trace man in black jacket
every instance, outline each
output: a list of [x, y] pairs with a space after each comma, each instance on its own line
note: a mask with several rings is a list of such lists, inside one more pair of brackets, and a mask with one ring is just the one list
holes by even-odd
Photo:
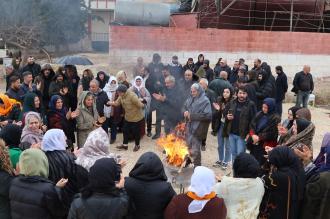
[[9, 88], [6, 92], [6, 95], [10, 98], [20, 102], [21, 103], [23, 103], [23, 101], [22, 97], [24, 96], [24, 92], [21, 90], [20, 89], [20, 78], [17, 76], [11, 76], [9, 82]]
[[203, 66], [205, 71], [205, 76], [204, 76], [210, 83], [214, 78], [214, 72], [212, 68], [210, 68], [209, 64], [210, 64], [209, 60], [204, 60], [204, 62]]
[[224, 111], [224, 116], [226, 119], [224, 127], [224, 131], [225, 135], [229, 135], [229, 140], [231, 148], [232, 156], [232, 160], [234, 161], [237, 155], [246, 150], [246, 144], [245, 139], [249, 133], [249, 129], [251, 122], [255, 115], [257, 111], [254, 103], [248, 99], [247, 92], [245, 87], [239, 87], [238, 89], [237, 98], [231, 101], [226, 107]]
[[275, 96], [276, 104], [276, 110], [280, 117], [282, 116], [282, 103], [285, 98], [285, 95], [287, 91], [288, 87], [287, 77], [283, 70], [282, 66], [276, 66], [276, 72], [278, 76], [277, 76], [275, 84], [276, 84], [276, 98]]
[[41, 70], [41, 66], [39, 64], [35, 63], [34, 57], [33, 56], [29, 56], [27, 60], [27, 65], [24, 66], [21, 72], [23, 73], [26, 72], [31, 72], [33, 77], [33, 79], [37, 76], [38, 76]]
[[183, 72], [184, 73], [182, 65], [179, 63], [178, 58], [177, 56], [173, 56], [172, 59], [172, 63], [169, 64], [168, 67], [171, 75], [174, 76], [177, 81], [181, 80], [181, 78], [182, 80], [184, 76]]
[[216, 94], [216, 98], [223, 95], [223, 91], [225, 88], [229, 88], [233, 91], [234, 90], [232, 86], [228, 81], [227, 79], [228, 77], [228, 73], [225, 71], [221, 71], [219, 77], [217, 77], [210, 83], [209, 84], [209, 89], [213, 90], [215, 93]]
[[55, 73], [52, 68], [50, 64], [44, 64], [41, 69], [41, 75], [40, 75], [43, 81], [42, 101], [42, 102], [45, 109], [48, 109], [48, 105], [50, 100], [51, 95], [50, 97], [49, 93], [49, 88], [54, 76], [55, 76]]
[[309, 97], [309, 96], [312, 92], [314, 89], [313, 77], [311, 73], [310, 72], [311, 69], [310, 66], [306, 65], [303, 67], [303, 71], [296, 73], [296, 74], [293, 81], [293, 86], [294, 86], [293, 90], [297, 95], [296, 105], [297, 107], [301, 107], [301, 105], [305, 108], [307, 108]]
[[226, 59], [222, 59], [221, 58], [220, 65], [218, 66], [214, 69], [215, 77], [219, 77], [220, 72], [222, 71], [226, 71], [228, 75], [228, 78], [230, 78], [231, 72], [231, 68], [227, 65], [227, 61]]

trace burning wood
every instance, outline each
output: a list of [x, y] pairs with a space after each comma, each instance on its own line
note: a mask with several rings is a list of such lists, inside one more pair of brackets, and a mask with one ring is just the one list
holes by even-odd
[[162, 137], [157, 140], [157, 145], [161, 146], [165, 151], [166, 155], [167, 164], [182, 168], [183, 165], [185, 164], [187, 159], [189, 155], [189, 153], [187, 145], [185, 141], [185, 123], [181, 123], [176, 126], [174, 133]]

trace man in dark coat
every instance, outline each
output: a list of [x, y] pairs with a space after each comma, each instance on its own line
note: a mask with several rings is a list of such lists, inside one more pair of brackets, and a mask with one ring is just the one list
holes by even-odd
[[175, 77], [176, 81], [178, 81], [184, 78], [184, 73], [182, 65], [179, 63], [178, 58], [177, 56], [173, 56], [172, 58], [172, 62], [168, 65], [169, 70], [171, 75]]
[[48, 109], [49, 102], [51, 97], [49, 94], [49, 88], [52, 81], [55, 75], [55, 73], [53, 70], [53, 69], [50, 64], [44, 64], [41, 69], [41, 77], [43, 81], [42, 101], [42, 102], [45, 109]]
[[225, 121], [224, 130], [225, 135], [229, 136], [229, 140], [231, 148], [232, 156], [232, 160], [235, 160], [236, 156], [242, 152], [245, 152], [246, 148], [245, 138], [247, 137], [252, 119], [253, 119], [257, 111], [254, 103], [248, 99], [247, 92], [244, 86], [238, 88], [237, 98], [233, 100], [228, 104], [227, 104], [223, 114], [226, 119]]
[[231, 72], [231, 68], [227, 65], [227, 60], [225, 59], [221, 59], [220, 64], [221, 65], [219, 65], [214, 69], [215, 77], [219, 77], [220, 72], [222, 71], [226, 71], [228, 75], [228, 79], [230, 79]]
[[277, 76], [275, 84], [276, 84], [276, 98], [275, 96], [276, 104], [276, 110], [280, 117], [282, 116], [282, 103], [285, 98], [285, 95], [288, 89], [288, 86], [287, 77], [283, 70], [282, 66], [276, 66], [276, 72], [278, 76]]
[[275, 89], [276, 91], [275, 83], [272, 82], [272, 79], [269, 78], [269, 76], [266, 71], [262, 70], [260, 70], [258, 76], [258, 87], [256, 91], [257, 103], [256, 102], [258, 111], [260, 111], [262, 106], [263, 101], [264, 99], [269, 97], [272, 98], [274, 94]]
[[210, 68], [209, 64], [210, 64], [209, 60], [204, 60], [204, 65], [203, 65], [205, 72], [205, 76], [204, 76], [210, 83], [214, 78], [214, 73], [212, 68]]
[[75, 65], [66, 65], [65, 68], [65, 75], [67, 80], [69, 84], [69, 92], [72, 99], [71, 102], [71, 109], [74, 110], [76, 109], [78, 101], [77, 96], [77, 92], [80, 79], [80, 78], [78, 75], [78, 73]]
[[11, 64], [7, 65], [5, 67], [6, 86], [6, 91], [8, 90], [10, 85], [9, 81], [11, 77], [15, 75], [19, 77], [20, 77], [20, 75], [14, 68]]
[[6, 92], [6, 94], [9, 98], [14, 99], [22, 103], [23, 101], [22, 96], [23, 98], [24, 94], [22, 90], [20, 90], [20, 78], [17, 76], [12, 76], [9, 81], [9, 88]]
[[174, 77], [170, 75], [165, 78], [165, 87], [163, 91], [164, 95], [157, 94], [153, 94], [154, 98], [159, 101], [161, 102], [160, 107], [162, 111], [163, 116], [165, 125], [164, 129], [166, 134], [169, 134], [182, 119], [181, 111], [183, 105], [182, 92], [175, 82], [175, 78]]
[[314, 88], [313, 76], [310, 72], [311, 68], [307, 65], [303, 66], [303, 71], [296, 73], [296, 74], [293, 81], [293, 86], [294, 86], [292, 91], [296, 93], [297, 95], [296, 106], [299, 107], [302, 105], [305, 108], [307, 108], [309, 97], [309, 95], [313, 92]]
[[183, 67], [184, 72], [189, 69], [190, 70], [194, 73], [195, 73], [195, 65], [193, 61], [193, 58], [188, 58], [186, 65], [184, 66]]
[[29, 56], [27, 60], [27, 65], [26, 65], [23, 67], [21, 72], [23, 73], [26, 72], [31, 72], [33, 77], [33, 81], [35, 77], [38, 76], [41, 70], [41, 66], [39, 64], [35, 63], [34, 57], [33, 56]]
[[96, 99], [96, 108], [100, 117], [103, 117], [104, 115], [104, 106], [110, 106], [110, 104], [108, 96], [105, 91], [104, 91], [98, 86], [100, 85], [98, 80], [94, 79], [90, 82], [90, 89], [88, 89], [92, 92]]
[[179, 86], [180, 86], [182, 91], [182, 95], [183, 101], [187, 100], [190, 94], [190, 89], [192, 84], [194, 83], [193, 78], [193, 72], [190, 70], [186, 70], [184, 74], [184, 79], [179, 82]]
[[24, 95], [20, 98], [22, 98], [22, 102], [23, 101], [26, 94], [30, 92], [36, 93], [38, 96], [42, 96], [41, 92], [40, 91], [41, 87], [41, 83], [39, 82], [37, 85], [33, 83], [33, 74], [30, 72], [23, 72], [23, 82], [20, 87], [20, 92]]
[[227, 88], [231, 88], [229, 89], [233, 90], [233, 88], [231, 84], [227, 81], [228, 75], [229, 74], [225, 71], [221, 71], [219, 77], [216, 77], [209, 85], [209, 89], [213, 90], [215, 92], [216, 96], [216, 98], [220, 96], [222, 96], [223, 92], [224, 89]]
[[239, 61], [235, 61], [234, 65], [231, 71], [231, 74], [229, 76], [229, 82], [233, 85], [235, 84], [238, 79], [239, 75], [238, 74], [239, 69], [240, 69]]

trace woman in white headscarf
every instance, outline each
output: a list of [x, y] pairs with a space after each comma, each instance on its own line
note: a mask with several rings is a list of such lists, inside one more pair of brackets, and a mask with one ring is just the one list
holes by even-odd
[[191, 178], [191, 184], [186, 194], [181, 194], [174, 197], [165, 210], [164, 219], [200, 219], [204, 218], [221, 219], [225, 219], [227, 214], [226, 206], [223, 199], [218, 197], [214, 191], [213, 191], [216, 181], [214, 172], [210, 169], [202, 166], [195, 167], [195, 169], [193, 174]]
[[[117, 125], [122, 119], [122, 109], [119, 105], [119, 107], [113, 106], [106, 106], [105, 104], [104, 109], [104, 116], [106, 117], [106, 121], [103, 124], [103, 129], [106, 130], [111, 129], [111, 133], [110, 144], [112, 144], [115, 142], [117, 134]], [[109, 101], [113, 101], [117, 100], [118, 96], [117, 92], [116, 91], [118, 87], [118, 82], [116, 78], [117, 77], [111, 76], [107, 83], [103, 89], [107, 94]]]
[[64, 189], [62, 196], [62, 200], [64, 207], [68, 210], [75, 194], [79, 192], [79, 187], [76, 176], [76, 171], [75, 156], [70, 152], [66, 150], [67, 145], [66, 141], [66, 137], [62, 129], [49, 129], [45, 134], [42, 141], [41, 148], [45, 153], [48, 159], [49, 167], [49, 174], [48, 179], [55, 183], [56, 183], [63, 178], [68, 179], [68, 182]]
[[145, 111], [145, 118], [148, 118], [146, 117], [148, 113], [150, 108], [151, 96], [149, 92], [145, 87], [145, 83], [144, 79], [140, 76], [136, 76], [134, 80], [132, 84], [133, 84], [133, 86], [129, 88], [139, 97], [141, 101], [145, 100], [146, 104], [144, 105], [146, 105], [144, 109]]

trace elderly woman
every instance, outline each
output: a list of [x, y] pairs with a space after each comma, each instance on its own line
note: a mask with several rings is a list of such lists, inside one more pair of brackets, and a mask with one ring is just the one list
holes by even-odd
[[260, 208], [259, 218], [275, 219], [286, 218], [294, 219], [298, 218], [304, 193], [305, 177], [303, 168], [300, 160], [290, 148], [283, 146], [278, 146], [269, 152], [268, 156], [270, 167], [269, 172], [262, 177], [265, 188], [265, 193]]
[[39, 113], [33, 112], [28, 112], [25, 116], [25, 125], [22, 132], [21, 139], [21, 145], [22, 143], [26, 143], [30, 146], [41, 142], [43, 137], [43, 132], [41, 129], [42, 122], [40, 117]]
[[94, 128], [102, 126], [100, 125], [102, 124], [98, 124], [98, 120], [99, 116], [96, 107], [95, 99], [93, 94], [91, 92], [87, 91], [83, 91], [79, 98], [79, 107], [78, 105], [79, 114], [77, 118], [76, 117], [77, 125], [77, 138], [78, 146], [79, 148], [83, 146], [86, 140], [88, 135]]
[[202, 141], [205, 135], [208, 130], [208, 126], [212, 119], [212, 112], [211, 105], [209, 100], [206, 96], [203, 88], [197, 83], [196, 83], [191, 86], [191, 95], [186, 102], [184, 106], [184, 116], [186, 120], [186, 141], [187, 141], [191, 157], [193, 158], [193, 162], [195, 166], [201, 166], [201, 151]]
[[126, 86], [128, 89], [130, 86], [130, 85], [128, 81], [127, 80], [127, 75], [125, 71], [122, 70], [120, 71], [116, 74], [117, 81], [118, 79], [118, 84], [122, 84]]
[[225, 203], [227, 208], [227, 218], [234, 219], [241, 219], [243, 218], [256, 219], [259, 213], [259, 207], [263, 197], [265, 191], [264, 187], [263, 182], [259, 177], [261, 172], [261, 168], [257, 160], [251, 155], [243, 152], [236, 157], [233, 164], [233, 177], [224, 176], [219, 183], [216, 184], [215, 189], [218, 197], [223, 197]]
[[79, 192], [79, 188], [76, 175], [77, 170], [75, 162], [75, 156], [71, 153], [66, 150], [67, 143], [66, 142], [66, 137], [63, 130], [57, 129], [49, 129], [45, 134], [41, 146], [42, 149], [45, 153], [48, 159], [49, 167], [49, 174], [48, 179], [54, 183], [58, 182], [62, 178], [68, 179], [68, 182], [63, 191], [62, 196], [62, 203], [67, 210], [68, 210], [75, 194]]
[[47, 179], [49, 172], [49, 164], [46, 155], [39, 149], [32, 148], [24, 151], [21, 156], [19, 163], [20, 175], [14, 179], [12, 181], [9, 194], [10, 198], [11, 212], [12, 219], [25, 218], [62, 218], [65, 214], [61, 201], [59, 188], [55, 188], [65, 186], [67, 180], [61, 179], [56, 184]]
[[165, 219], [199, 219], [203, 218], [216, 219], [225, 219], [227, 214], [227, 210], [223, 199], [218, 197], [213, 190], [216, 182], [214, 173], [211, 169], [201, 166], [195, 167], [195, 169], [193, 174], [191, 178], [191, 183], [188, 189], [188, 193], [175, 196], [166, 208], [164, 216]]

